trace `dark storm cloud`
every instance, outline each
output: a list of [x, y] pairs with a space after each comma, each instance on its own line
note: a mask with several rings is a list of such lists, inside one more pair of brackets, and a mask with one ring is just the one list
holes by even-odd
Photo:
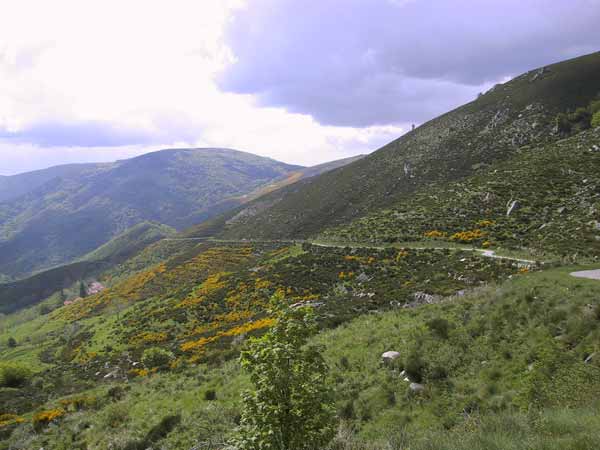
[[238, 60], [219, 77], [220, 88], [236, 93], [255, 94], [262, 105], [283, 107], [290, 111], [309, 114], [323, 124], [358, 126], [423, 121], [474, 97], [483, 86], [537, 67], [571, 57], [600, 50], [600, 0], [264, 0], [250, 0], [247, 8], [236, 15], [226, 31], [226, 40]]
[[151, 143], [152, 136], [142, 132], [120, 128], [108, 123], [91, 121], [81, 122], [61, 122], [47, 121], [33, 124], [24, 129], [14, 132], [0, 130], [0, 138], [17, 142], [24, 142], [46, 147], [63, 146], [86, 147], [102, 147], [119, 146]]

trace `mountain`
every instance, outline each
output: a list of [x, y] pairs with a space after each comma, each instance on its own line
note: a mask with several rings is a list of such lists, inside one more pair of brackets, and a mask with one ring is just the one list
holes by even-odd
[[[307, 183], [298, 183], [289, 187], [284, 196], [279, 191], [262, 198], [239, 211], [234, 221], [230, 221], [223, 236], [237, 238], [274, 238], [314, 236], [329, 228], [340, 226], [379, 210], [391, 207], [433, 187], [441, 191], [450, 183], [487, 171], [527, 150], [532, 152], [558, 141], [566, 136], [557, 128], [556, 115], [587, 106], [600, 92], [600, 52], [530, 71], [494, 88], [473, 101], [426, 123], [364, 158], [338, 169], [326, 173]], [[518, 197], [518, 187], [514, 186], [514, 195]], [[453, 201], [446, 196], [445, 201]]]
[[134, 225], [144, 221], [154, 221], [178, 228], [183, 228], [206, 219], [239, 203], [238, 197], [302, 168], [238, 151], [225, 149], [177, 149], [157, 152], [110, 164], [79, 166], [59, 177], [51, 177], [44, 183], [17, 198], [0, 203], [0, 273], [14, 277], [21, 277], [31, 272], [69, 262], [93, 250]]
[[[80, 257], [78, 261], [53, 268], [16, 282], [9, 280], [3, 285], [0, 279], [0, 312], [10, 312], [22, 309], [37, 303], [62, 289], [68, 288], [76, 281], [87, 278], [102, 277], [114, 280], [126, 277], [175, 255], [190, 250], [189, 242], [177, 240], [199, 234], [197, 233], [211, 222], [206, 220], [198, 227], [193, 227], [178, 234], [174, 228], [157, 223], [146, 221], [133, 226], [87, 254]], [[233, 206], [249, 201], [265, 192], [270, 192], [278, 187], [285, 186], [299, 179], [303, 180], [359, 159], [363, 155], [334, 161], [307, 168], [298, 168], [282, 178], [259, 188], [249, 194], [233, 200], [229, 198], [226, 202]], [[163, 238], [173, 237], [178, 239], [168, 240]], [[215, 210], [219, 210], [219, 205], [215, 205]]]
[[76, 175], [89, 169], [98, 168], [103, 164], [68, 164], [49, 168], [15, 175], [9, 176], [0, 176], [0, 202], [4, 202], [10, 200], [15, 199], [37, 188], [54, 179]]
[[176, 235], [176, 229], [162, 224], [147, 222], [143, 222], [135, 225], [121, 234], [115, 237], [105, 244], [91, 252], [83, 256], [80, 260], [87, 261], [102, 261], [115, 264], [125, 261], [138, 253], [151, 244], [162, 239]]
[[300, 181], [305, 180], [349, 164], [355, 161], [362, 159], [365, 155], [359, 155], [332, 161], [309, 167], [302, 168], [290, 173], [284, 178], [274, 181], [238, 198], [239, 204], [244, 204], [267, 195], [273, 192], [282, 192], [285, 187], [296, 183]]
[[[249, 337], [260, 335], [275, 322], [268, 309], [274, 296], [283, 296], [289, 304], [311, 306], [322, 332], [310, 342], [322, 345], [341, 431], [330, 448], [412, 448], [416, 449], [515, 448], [597, 448], [599, 443], [597, 401], [600, 390], [599, 281], [570, 276], [576, 270], [596, 268], [600, 249], [600, 127], [592, 128], [589, 116], [600, 88], [600, 53], [531, 71], [428, 123], [370, 155], [346, 165], [309, 178], [307, 169], [296, 168], [230, 201], [238, 206], [178, 233], [154, 222], [137, 225], [74, 264], [112, 263], [100, 272], [76, 265], [69, 281], [92, 277], [107, 286], [100, 292], [64, 305], [57, 294], [35, 307], [0, 317], [0, 356], [8, 370], [21, 376], [0, 388], [0, 437], [8, 448], [222, 448], [239, 424], [241, 392], [251, 386], [237, 359]], [[42, 276], [62, 274], [51, 270], [33, 277], [43, 288]], [[383, 361], [382, 352], [396, 351], [396, 360]], [[13, 284], [20, 289], [36, 283], [23, 280]]]
[[72, 288], [75, 283], [95, 278], [126, 261], [132, 259], [153, 243], [175, 234], [174, 229], [164, 225], [147, 222], [142, 222], [125, 231], [97, 249], [87, 254], [78, 261], [44, 271], [27, 278], [10, 283], [0, 284], [0, 313], [7, 314], [37, 304], [53, 294], [65, 289]]
[[575, 260], [585, 258], [596, 261], [600, 255], [600, 128], [583, 131], [553, 143], [523, 147], [511, 157], [487, 167], [482, 167], [466, 178], [441, 185], [433, 185], [422, 188], [406, 198], [384, 208], [373, 211], [349, 223], [325, 230], [319, 235], [322, 239], [332, 241], [368, 242], [399, 242], [433, 240], [440, 242], [453, 242], [492, 248], [527, 249], [532, 254], [545, 258], [555, 255]]

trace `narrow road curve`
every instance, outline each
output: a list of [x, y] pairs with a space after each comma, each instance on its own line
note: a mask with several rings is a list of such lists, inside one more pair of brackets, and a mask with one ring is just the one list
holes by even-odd
[[594, 270], [590, 270], [571, 272], [570, 275], [574, 277], [581, 278], [583, 278], [595, 280], [600, 280], [600, 269], [596, 269]]

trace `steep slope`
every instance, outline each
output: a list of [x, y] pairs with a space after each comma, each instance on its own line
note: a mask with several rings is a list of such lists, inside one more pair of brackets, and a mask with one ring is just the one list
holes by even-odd
[[291, 172], [285, 177], [259, 187], [251, 192], [238, 197], [229, 198], [224, 201], [222, 205], [217, 205], [218, 210], [227, 210], [224, 214], [229, 215], [230, 209], [253, 201], [260, 198], [277, 191], [284, 192], [284, 188], [297, 182], [311, 178], [321, 174], [349, 164], [364, 157], [364, 154], [332, 161], [313, 166], [302, 168]]
[[164, 238], [175, 234], [175, 230], [165, 225], [143, 222], [127, 230], [102, 246], [86, 255], [79, 261], [44, 271], [27, 278], [10, 283], [0, 284], [0, 313], [7, 314], [37, 304], [53, 294], [70, 287], [77, 282], [98, 277], [106, 273], [112, 274], [111, 270], [124, 262], [134, 258], [150, 245]]
[[321, 235], [324, 239], [358, 242], [381, 242], [414, 241], [429, 239], [467, 243], [488, 247], [528, 248], [541, 255], [553, 254], [575, 258], [582, 257], [598, 258], [600, 254], [600, 128], [596, 128], [544, 146], [523, 147], [510, 159], [478, 171], [464, 180], [421, 189], [407, 199], [347, 224], [326, 231]]
[[147, 222], [143, 222], [132, 227], [97, 249], [80, 258], [85, 261], [104, 261], [108, 263], [118, 263], [126, 260], [144, 249], [151, 244], [161, 239], [172, 236], [176, 233], [176, 230], [168, 226], [156, 223]]
[[62, 177], [76, 175], [86, 170], [96, 168], [102, 166], [102, 164], [68, 164], [49, 168], [10, 176], [0, 176], [0, 202], [11, 200], [30, 192], [48, 182], [57, 178]]
[[290, 186], [285, 196], [273, 199], [272, 204], [262, 211], [241, 212], [225, 235], [231, 237], [301, 237], [313, 235], [329, 227], [343, 224], [381, 208], [395, 204], [425, 186], [438, 185], [461, 179], [513, 156], [518, 149], [526, 145], [534, 146], [555, 141], [561, 137], [556, 129], [555, 117], [559, 113], [585, 105], [600, 92], [600, 52], [535, 70], [522, 75], [505, 84], [498, 85], [474, 101], [429, 122], [364, 158], [340, 169], [325, 173], [310, 183]]
[[183, 149], [157, 152], [110, 164], [87, 167], [84, 171], [51, 180], [17, 199], [0, 204], [0, 273], [15, 277], [20, 277], [37, 270], [68, 262], [93, 250], [137, 223], [149, 220], [163, 223], [176, 228], [183, 228], [206, 219], [239, 203], [235, 198], [300, 168], [238, 151], [223, 149]]

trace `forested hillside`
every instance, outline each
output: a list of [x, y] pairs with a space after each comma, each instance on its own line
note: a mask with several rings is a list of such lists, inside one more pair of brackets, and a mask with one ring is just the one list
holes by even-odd
[[180, 229], [201, 221], [240, 203], [234, 197], [248, 193], [260, 186], [285, 176], [299, 168], [238, 151], [218, 149], [187, 149], [162, 151], [111, 164], [84, 166], [85, 170], [53, 178], [18, 198], [0, 203], [0, 272], [10, 277], [21, 277], [38, 270], [69, 262], [88, 253], [133, 226], [144, 221], [155, 221]]

